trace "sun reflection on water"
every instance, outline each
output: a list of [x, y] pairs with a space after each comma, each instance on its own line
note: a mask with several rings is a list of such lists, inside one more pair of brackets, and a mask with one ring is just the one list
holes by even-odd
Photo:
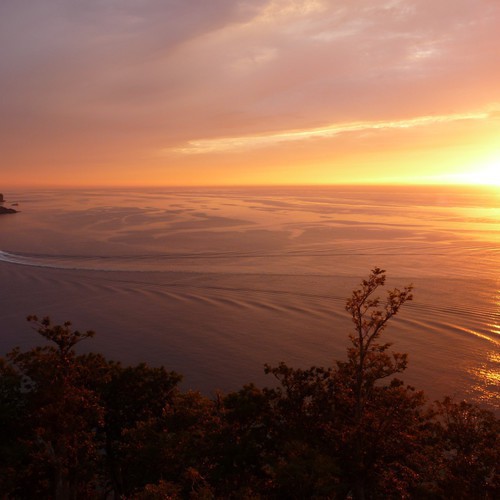
[[[472, 388], [480, 402], [482, 402], [495, 409], [500, 411], [500, 343], [493, 337], [492, 341], [496, 346], [496, 350], [486, 352], [485, 362], [479, 366], [470, 369], [469, 372], [474, 377], [477, 382]], [[496, 311], [494, 315], [496, 321], [489, 324], [490, 331], [493, 336], [500, 335], [500, 289], [495, 296]]]
[[487, 353], [487, 362], [478, 367], [472, 368], [469, 372], [476, 380], [478, 382], [471, 387], [472, 392], [477, 400], [482, 403], [495, 410], [500, 411], [500, 396], [499, 392], [500, 384], [500, 355], [496, 352], [491, 351]]

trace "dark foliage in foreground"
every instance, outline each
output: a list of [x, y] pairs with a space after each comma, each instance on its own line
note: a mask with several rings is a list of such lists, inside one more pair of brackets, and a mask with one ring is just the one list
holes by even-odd
[[423, 394], [394, 377], [406, 368], [406, 355], [389, 351], [391, 346], [379, 339], [388, 322], [411, 297], [411, 287], [389, 291], [384, 303], [374, 293], [385, 284], [385, 272], [376, 268], [346, 303], [355, 325], [346, 359], [329, 368], [294, 369], [283, 364], [265, 369], [279, 381], [276, 387], [260, 389], [251, 384], [234, 393], [210, 399], [197, 393], [179, 391], [180, 375], [143, 364], [128, 368], [96, 354], [76, 355], [74, 346], [94, 333], [73, 331], [70, 324], [54, 325], [47, 319], [30, 318], [39, 333], [52, 344], [22, 352], [16, 348], [0, 361], [0, 489], [3, 498], [72, 499], [102, 498], [143, 499], [274, 498], [278, 499], [337, 498], [375, 499], [408, 498], [437, 499], [491, 499], [500, 497], [499, 422], [492, 413], [464, 402], [454, 403], [448, 398], [432, 407], [426, 404]]

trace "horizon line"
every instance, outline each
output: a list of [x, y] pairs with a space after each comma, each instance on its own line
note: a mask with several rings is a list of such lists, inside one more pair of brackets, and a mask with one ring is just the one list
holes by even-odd
[[12, 184], [5, 185], [0, 192], [4, 193], [10, 189], [119, 189], [205, 189], [214, 188], [218, 189], [227, 188], [297, 188], [301, 187], [314, 188], [355, 187], [410, 187], [423, 188], [427, 187], [458, 188], [481, 188], [498, 189], [499, 186], [486, 183], [456, 182], [383, 182], [378, 181], [374, 182], [342, 182], [320, 183], [251, 183], [211, 184], [109, 184]]

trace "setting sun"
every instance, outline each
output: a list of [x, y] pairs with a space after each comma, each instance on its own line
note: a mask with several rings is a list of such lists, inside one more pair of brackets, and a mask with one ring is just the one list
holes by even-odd
[[469, 172], [468, 173], [460, 174], [457, 177], [461, 183], [475, 184], [493, 186], [500, 186], [500, 158], [498, 157], [482, 165], [479, 165]]
[[500, 158], [498, 158], [483, 169], [478, 172], [478, 181], [485, 184], [496, 186], [500, 186]]

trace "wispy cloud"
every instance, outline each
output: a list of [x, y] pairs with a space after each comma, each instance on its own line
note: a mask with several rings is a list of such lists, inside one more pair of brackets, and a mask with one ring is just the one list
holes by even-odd
[[246, 150], [265, 147], [280, 143], [313, 139], [330, 138], [345, 133], [374, 131], [388, 129], [405, 129], [468, 120], [484, 120], [490, 116], [488, 111], [467, 113], [429, 116], [421, 116], [409, 119], [384, 121], [360, 121], [329, 125], [322, 127], [298, 130], [291, 130], [275, 133], [245, 136], [204, 139], [190, 141], [183, 146], [163, 151], [175, 152], [185, 154], [203, 154]]

